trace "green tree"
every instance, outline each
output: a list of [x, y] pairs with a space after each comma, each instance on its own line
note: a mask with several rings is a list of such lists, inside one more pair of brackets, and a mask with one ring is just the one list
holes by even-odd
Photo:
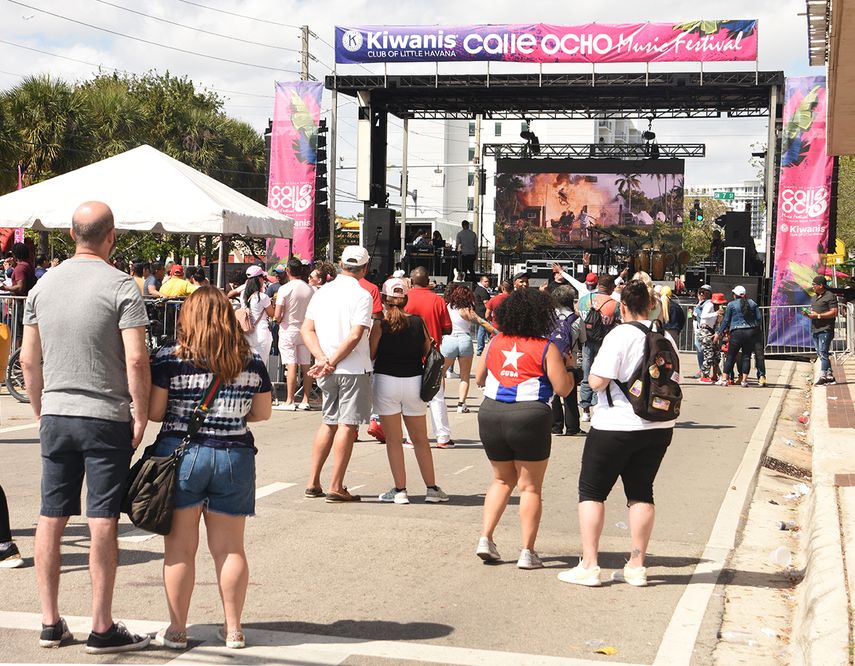
[[839, 161], [837, 199], [837, 237], [845, 243], [848, 252], [855, 250], [855, 158], [851, 157], [841, 157]]
[[619, 194], [623, 196], [627, 203], [627, 212], [631, 214], [632, 212], [632, 196], [633, 190], [640, 188], [640, 174], [624, 173], [613, 183], [618, 187]]
[[[717, 218], [726, 213], [728, 209], [725, 202], [708, 197], [684, 198], [682, 241], [683, 249], [690, 253], [692, 262], [700, 261], [709, 255], [713, 230], [722, 230], [714, 222]], [[690, 220], [690, 212], [694, 205], [695, 199], [699, 200], [704, 219], [700, 222]]]

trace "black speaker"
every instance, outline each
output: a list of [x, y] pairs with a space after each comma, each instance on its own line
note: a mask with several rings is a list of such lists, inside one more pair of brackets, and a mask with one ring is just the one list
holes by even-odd
[[367, 212], [367, 216], [364, 228], [364, 238], [365, 246], [371, 258], [369, 266], [369, 272], [376, 269], [383, 280], [394, 271], [394, 252], [396, 247], [395, 226], [395, 211], [387, 208], [370, 208]]
[[725, 235], [725, 246], [736, 247], [747, 247], [749, 243], [753, 245], [753, 240], [751, 234], [751, 216], [750, 212], [729, 211], [724, 215]]
[[745, 275], [746, 259], [746, 252], [745, 248], [741, 246], [735, 247], [724, 247], [724, 274], [729, 275]]
[[687, 291], [696, 292], [706, 281], [707, 272], [705, 267], [701, 266], [690, 266], [685, 269], [685, 287]]
[[745, 287], [747, 296], [759, 304], [760, 290], [762, 278], [754, 276], [734, 275], [712, 275], [709, 279], [709, 283], [712, 288], [714, 293], [719, 292], [724, 294], [729, 301], [733, 298], [732, 289], [738, 285]]

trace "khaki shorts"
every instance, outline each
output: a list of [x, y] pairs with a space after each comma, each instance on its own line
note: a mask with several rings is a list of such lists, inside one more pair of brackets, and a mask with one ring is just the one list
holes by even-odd
[[366, 424], [370, 421], [372, 404], [371, 374], [354, 375], [340, 374], [333, 374], [318, 378], [318, 385], [321, 389], [323, 394], [323, 423], [330, 425], [355, 425]]

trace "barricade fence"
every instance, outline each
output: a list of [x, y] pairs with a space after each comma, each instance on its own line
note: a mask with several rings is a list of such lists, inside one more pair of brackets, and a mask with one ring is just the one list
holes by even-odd
[[9, 333], [11, 340], [10, 353], [20, 347], [23, 333], [23, 317], [26, 298], [22, 296], [2, 295], [0, 298], [0, 303], [2, 306], [2, 323], [8, 327]]

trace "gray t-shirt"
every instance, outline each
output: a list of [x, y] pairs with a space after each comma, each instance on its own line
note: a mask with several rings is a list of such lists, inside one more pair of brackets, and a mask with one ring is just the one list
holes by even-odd
[[121, 329], [145, 326], [149, 322], [139, 288], [132, 278], [101, 260], [72, 258], [49, 271], [29, 293], [24, 312], [24, 325], [38, 325], [42, 345], [44, 386], [41, 414], [97, 418], [112, 421], [130, 421], [130, 398]]
[[478, 239], [476, 234], [470, 229], [464, 229], [457, 233], [456, 241], [462, 255], [473, 255], [477, 254], [477, 247]]

